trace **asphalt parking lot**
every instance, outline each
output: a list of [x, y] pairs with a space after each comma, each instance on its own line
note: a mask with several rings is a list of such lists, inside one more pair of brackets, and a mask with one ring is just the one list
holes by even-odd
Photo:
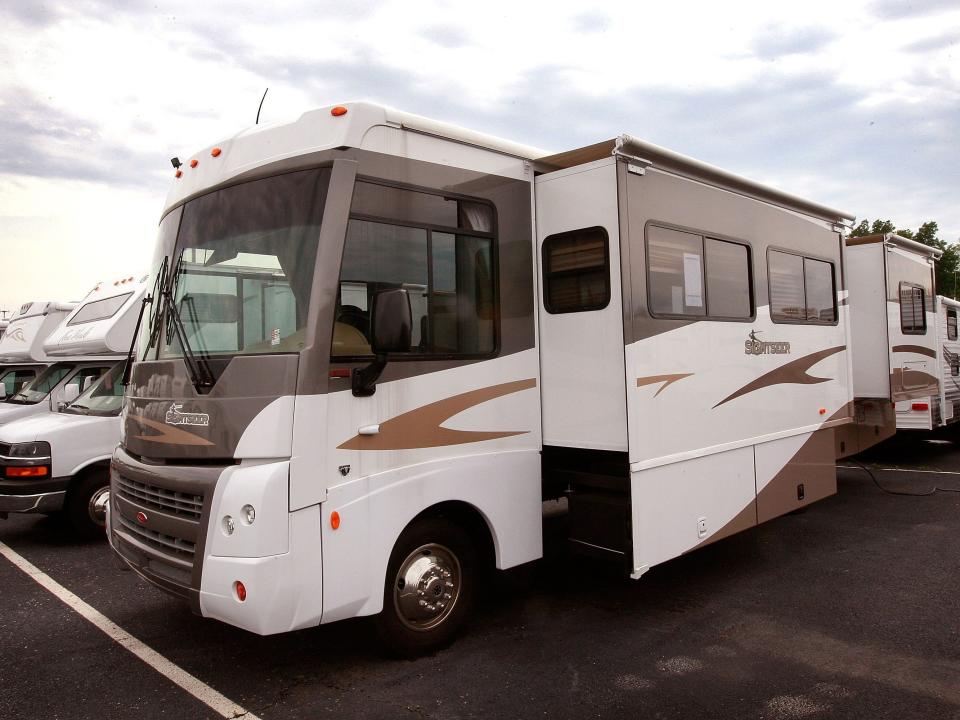
[[[468, 633], [447, 650], [415, 661], [384, 658], [368, 621], [356, 620], [276, 637], [260, 637], [191, 615], [185, 606], [115, 565], [105, 542], [76, 543], [64, 524], [53, 518], [26, 516], [0, 521], [0, 541], [160, 655], [260, 718], [482, 718], [585, 717], [686, 718], [960, 718], [960, 492], [907, 498], [882, 493], [862, 469], [842, 467], [838, 496], [653, 569], [639, 581], [626, 580], [613, 570], [567, 554], [560, 519], [550, 521], [546, 559], [492, 578]], [[3, 718], [218, 717], [213, 710], [131, 654], [5, 558], [0, 558], [0, 711]], [[960, 432], [933, 442], [901, 437], [860, 459], [875, 469], [880, 482], [891, 489], [921, 492], [935, 486], [960, 488]]]

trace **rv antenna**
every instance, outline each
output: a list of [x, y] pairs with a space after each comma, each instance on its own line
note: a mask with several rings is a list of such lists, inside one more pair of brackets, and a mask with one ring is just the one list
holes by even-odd
[[270, 88], [266, 88], [260, 102], [257, 113], [255, 124], [259, 123], [260, 112], [266, 95], [269, 89]]

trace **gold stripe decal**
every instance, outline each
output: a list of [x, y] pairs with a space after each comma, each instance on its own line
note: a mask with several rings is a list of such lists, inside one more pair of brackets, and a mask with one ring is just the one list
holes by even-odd
[[679, 373], [677, 374], [666, 374], [643, 377], [637, 379], [636, 383], [637, 387], [642, 387], [654, 384], [662, 384], [653, 397], [658, 396], [662, 391], [675, 382], [693, 375], [693, 373]]
[[922, 355], [936, 359], [936, 352], [934, 349], [918, 345], [911, 345], [897, 345], [892, 347], [892, 352], [913, 353]]
[[469, 431], [444, 428], [441, 424], [460, 412], [493, 399], [535, 387], [537, 383], [535, 377], [482, 388], [446, 398], [402, 414], [381, 423], [379, 433], [375, 435], [357, 435], [338, 446], [338, 449], [371, 450], [396, 450], [430, 448], [477, 442], [526, 434], [531, 431]]
[[809, 375], [807, 371], [815, 364], [830, 356], [845, 350], [845, 346], [838, 346], [816, 352], [792, 361], [761, 376], [725, 398], [715, 405], [714, 409], [734, 399], [758, 390], [778, 384], [802, 384], [807, 385], [828, 382], [833, 378], [824, 378]]
[[146, 441], [178, 445], [211, 446], [215, 444], [201, 437], [175, 427], [137, 415], [132, 414], [128, 416], [142, 425], [158, 431], [160, 435], [138, 435], [134, 438]]

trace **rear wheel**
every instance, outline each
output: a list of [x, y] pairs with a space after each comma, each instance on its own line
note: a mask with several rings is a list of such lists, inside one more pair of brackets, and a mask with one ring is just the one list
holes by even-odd
[[65, 509], [69, 521], [76, 533], [82, 537], [90, 539], [103, 538], [105, 534], [105, 513], [109, 497], [109, 474], [105, 471], [87, 473], [76, 481], [67, 494]]
[[385, 582], [383, 611], [377, 618], [377, 626], [383, 640], [392, 651], [403, 656], [417, 655], [442, 647], [451, 641], [462, 625], [471, 608], [476, 591], [478, 566], [476, 550], [470, 536], [461, 528], [444, 518], [437, 517], [418, 520], [403, 532], [392, 552]]

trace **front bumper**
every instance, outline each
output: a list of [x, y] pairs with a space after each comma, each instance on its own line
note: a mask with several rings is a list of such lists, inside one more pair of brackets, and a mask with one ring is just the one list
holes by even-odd
[[39, 478], [35, 479], [0, 480], [0, 513], [37, 513], [56, 512], [63, 508], [69, 478]]

